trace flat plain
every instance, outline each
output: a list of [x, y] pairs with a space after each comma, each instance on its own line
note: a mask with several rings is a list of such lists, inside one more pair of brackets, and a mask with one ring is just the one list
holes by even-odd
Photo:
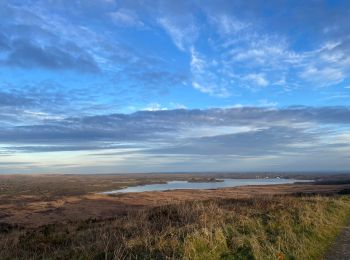
[[[324, 180], [324, 183], [303, 183], [278, 185], [248, 186], [218, 189], [214, 190], [178, 190], [159, 192], [133, 193], [109, 195], [100, 194], [101, 192], [123, 188], [123, 187], [154, 183], [162, 183], [173, 180], [201, 180], [205, 181], [211, 178], [225, 177], [244, 178], [246, 175], [214, 174], [137, 174], [133, 175], [0, 175], [0, 222], [33, 227], [58, 222], [80, 220], [92, 218], [100, 219], [113, 217], [134, 209], [177, 203], [187, 201], [201, 201], [220, 198], [233, 199], [250, 198], [262, 195], [291, 194], [332, 194], [350, 188], [350, 183], [344, 182], [326, 182], [330, 180], [346, 180], [347, 174], [333, 177], [316, 175], [307, 177], [318, 180]], [[302, 178], [297, 175], [290, 177]]]
[[[233, 249], [226, 249], [214, 256], [210, 257], [211, 251], [202, 254], [198, 248], [190, 249], [185, 246], [189, 239], [194, 239], [196, 232], [203, 232], [200, 215], [209, 221], [212, 226], [215, 216], [206, 216], [210, 207], [222, 217], [222, 223], [212, 231], [214, 236], [224, 236], [227, 240], [226, 227], [232, 224], [224, 215], [250, 219], [257, 215], [265, 224], [264, 219], [286, 211], [291, 213], [285, 217], [295, 221], [292, 215], [300, 209], [300, 220], [289, 225], [296, 225], [296, 229], [300, 231], [299, 222], [306, 221], [316, 221], [317, 216], [307, 216], [308, 220], [302, 219], [313, 210], [317, 210], [325, 217], [315, 229], [321, 229], [325, 223], [334, 222], [334, 228], [324, 231], [329, 238], [323, 247], [324, 251], [335, 237], [350, 215], [348, 195], [350, 188], [350, 175], [288, 175], [284, 177], [299, 179], [312, 179], [316, 182], [275, 185], [246, 186], [208, 190], [177, 190], [145, 192], [106, 195], [101, 192], [139, 185], [154, 183], [162, 183], [173, 180], [202, 181], [211, 181], [216, 178], [247, 178], [246, 174], [208, 174], [156, 174], [104, 175], [0, 175], [0, 245], [8, 250], [12, 247], [20, 252], [15, 258], [44, 258], [50, 255], [53, 259], [68, 258], [79, 258], [83, 253], [76, 248], [61, 252], [54, 242], [64, 226], [72, 227], [74, 236], [65, 238], [61, 241], [64, 245], [70, 241], [77, 241], [81, 223], [84, 223], [84, 236], [97, 228], [85, 223], [103, 223], [97, 225], [110, 235], [110, 230], [115, 230], [115, 225], [131, 225], [133, 229], [150, 223], [160, 223], [166, 215], [167, 226], [160, 229], [169, 231], [179, 224], [178, 215], [200, 214], [184, 226], [197, 224], [201, 227], [192, 230], [183, 237], [183, 244], [175, 246], [170, 251], [163, 249], [154, 253], [154, 245], [148, 245], [146, 241], [140, 242], [144, 248], [139, 253], [127, 238], [122, 252], [116, 252], [116, 244], [107, 250], [103, 250], [97, 255], [92, 255], [91, 259], [164, 259], [165, 256], [171, 259], [183, 258], [199, 259], [207, 253], [208, 257], [213, 259], [222, 258], [226, 251], [233, 254], [230, 259], [234, 259]], [[48, 227], [55, 236], [45, 241], [44, 249], [36, 248], [38, 244], [37, 232], [45, 233]], [[251, 255], [256, 258], [262, 249], [250, 249], [241, 256]], [[294, 251], [286, 245], [286, 252], [290, 255], [306, 256], [305, 252]], [[82, 242], [86, 247], [98, 245], [95, 235], [91, 242]], [[271, 239], [274, 250], [278, 251], [276, 239], [281, 237], [273, 235]], [[4, 259], [14, 258], [13, 254], [0, 255]], [[316, 236], [304, 241], [313, 244]], [[138, 234], [136, 239], [142, 239], [146, 234]], [[22, 248], [28, 241], [34, 245]], [[169, 239], [164, 237], [161, 243], [168, 243]], [[260, 224], [252, 223], [252, 227], [258, 228]], [[126, 231], [120, 236], [128, 236]], [[303, 208], [309, 213], [302, 213]], [[327, 216], [327, 211], [334, 212]], [[339, 224], [333, 221], [338, 218]], [[260, 175], [261, 179], [268, 175]], [[220, 239], [214, 237], [204, 239]], [[250, 175], [251, 179], [258, 176]], [[195, 247], [198, 241], [193, 241]], [[277, 174], [269, 177], [276, 178]], [[182, 226], [175, 230], [182, 230]], [[127, 222], [120, 223], [123, 219]], [[28, 232], [33, 235], [28, 237]]]

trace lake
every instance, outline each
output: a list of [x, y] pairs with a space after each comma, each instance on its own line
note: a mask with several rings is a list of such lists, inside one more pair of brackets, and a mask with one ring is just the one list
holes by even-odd
[[218, 178], [219, 182], [199, 182], [177, 181], [170, 181], [166, 183], [158, 184], [151, 184], [128, 187], [122, 189], [103, 192], [103, 194], [126, 193], [136, 192], [159, 191], [173, 190], [182, 189], [215, 189], [229, 187], [234, 187], [252, 185], [267, 185], [288, 184], [292, 184], [296, 182], [311, 182], [308, 180], [297, 180], [293, 179], [273, 178], [269, 178], [267, 179], [219, 179]]

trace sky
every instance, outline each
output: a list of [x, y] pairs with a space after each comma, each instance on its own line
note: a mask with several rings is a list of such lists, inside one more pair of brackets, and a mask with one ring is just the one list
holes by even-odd
[[131, 1], [119, 0], [0, 0], [0, 173], [129, 173], [133, 172], [270, 171], [350, 171], [350, 1], [332, 0], [269, 0], [214, 0], [135, 0]]

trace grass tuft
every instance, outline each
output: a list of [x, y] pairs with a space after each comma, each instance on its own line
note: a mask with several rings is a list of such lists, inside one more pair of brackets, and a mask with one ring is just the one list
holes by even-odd
[[350, 196], [343, 196], [285, 196], [265, 197], [236, 200], [215, 200], [200, 202], [189, 202], [134, 211], [116, 219], [80, 221], [67, 224], [53, 224], [34, 229], [22, 229], [12, 228], [0, 233], [0, 259], [277, 259], [277, 254], [282, 253], [285, 259], [320, 259], [340, 230], [346, 224], [350, 217]]

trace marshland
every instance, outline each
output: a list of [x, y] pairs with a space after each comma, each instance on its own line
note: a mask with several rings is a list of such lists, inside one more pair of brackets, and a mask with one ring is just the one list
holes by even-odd
[[[0, 259], [275, 259], [280, 253], [287, 259], [320, 259], [328, 251], [340, 231], [350, 222], [350, 197], [346, 194], [350, 189], [349, 176], [309, 176], [314, 182], [301, 182], [297, 183], [259, 186], [246, 186], [206, 190], [179, 190], [157, 191], [116, 194], [100, 194], [101, 190], [149, 183], [150, 179], [145, 175], [108, 175], [102, 176], [62, 175], [0, 176], [1, 189], [0, 198]], [[155, 174], [150, 181], [160, 183], [172, 180], [188, 180], [208, 177], [189, 174]]]

